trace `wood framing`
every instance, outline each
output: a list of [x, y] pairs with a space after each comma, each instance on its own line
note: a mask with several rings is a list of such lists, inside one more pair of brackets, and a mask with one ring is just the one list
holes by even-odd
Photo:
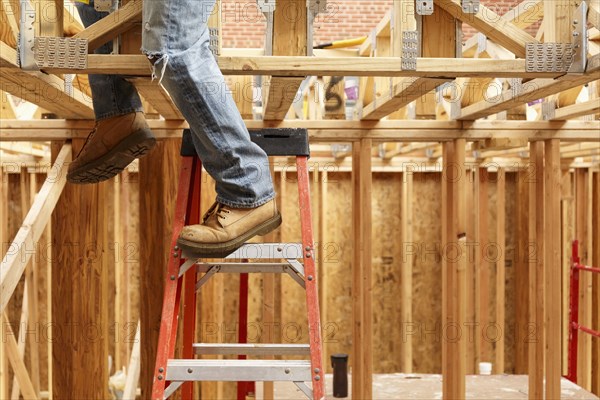
[[353, 190], [352, 213], [352, 238], [354, 245], [352, 271], [353, 278], [352, 289], [353, 336], [352, 353], [352, 398], [365, 399], [373, 397], [372, 378], [373, 369], [372, 348], [372, 302], [371, 295], [372, 291], [371, 282], [372, 252], [371, 241], [372, 219], [372, 204], [371, 193], [372, 187], [371, 158], [372, 140], [364, 139], [353, 145], [352, 159], [353, 163], [352, 174]]
[[3, 267], [0, 279], [0, 314], [4, 311], [7, 303], [14, 291], [32, 254], [30, 249], [34, 249], [57, 203], [66, 182], [66, 164], [71, 160], [71, 145], [66, 145], [57, 156], [54, 166], [56, 173], [55, 177], [50, 177], [43, 185], [23, 223], [2, 262]]
[[[300, 0], [288, 0], [284, 6], [276, 7], [273, 15], [272, 56], [306, 56], [308, 43], [308, 9], [306, 1]], [[263, 120], [283, 120], [297, 96], [297, 92], [305, 77], [284, 77], [274, 76], [269, 80], [268, 94], [264, 100]]]
[[82, 38], [88, 40], [88, 47], [90, 51], [94, 50], [140, 23], [142, 16], [142, 0], [133, 0], [128, 2], [108, 16], [100, 20], [74, 36], [74, 38]]
[[[53, 373], [52, 390], [54, 398], [106, 398], [108, 394], [107, 382], [108, 378], [108, 336], [104, 332], [108, 323], [107, 291], [108, 287], [108, 259], [104, 251], [107, 245], [106, 216], [104, 197], [106, 183], [96, 185], [66, 185], [52, 215], [52, 300], [53, 344], [52, 351]], [[76, 154], [84, 144], [84, 140], [77, 139], [72, 142], [73, 150]], [[55, 142], [52, 146], [54, 156], [62, 144]], [[91, 375], [96, 379], [88, 379]]]
[[535, 38], [525, 32], [514, 25], [509, 21], [500, 17], [494, 11], [480, 4], [479, 11], [475, 14], [470, 14], [465, 12], [462, 7], [459, 0], [435, 0], [435, 4], [443, 8], [456, 18], [472, 26], [494, 41], [512, 52], [517, 56], [523, 58], [525, 57], [525, 44], [531, 42], [536, 42]]
[[466, 177], [465, 160], [465, 139], [457, 139], [443, 144], [444, 158], [444, 173], [442, 179], [442, 273], [442, 331], [444, 340], [442, 342], [442, 378], [443, 398], [454, 399], [466, 398], [466, 354], [465, 350], [466, 342], [466, 337], [460, 333], [465, 322], [466, 312], [466, 234], [465, 181]]
[[69, 95], [63, 91], [65, 84], [64, 80], [54, 75], [49, 75], [39, 72], [25, 72], [16, 65], [16, 51], [0, 41], [0, 89], [13, 95], [38, 105], [62, 118], [79, 119], [93, 119], [94, 115], [90, 99], [77, 89], [73, 88], [73, 94]]

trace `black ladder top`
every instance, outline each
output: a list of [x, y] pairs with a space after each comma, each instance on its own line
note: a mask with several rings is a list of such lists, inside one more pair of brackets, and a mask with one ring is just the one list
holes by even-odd
[[[257, 130], [249, 130], [250, 134], [251, 140], [262, 148], [266, 152], [268, 156], [310, 156], [308, 133], [307, 129], [299, 128], [265, 128]], [[189, 129], [185, 129], [183, 133], [182, 147], [180, 152], [181, 156], [196, 156], [197, 154], [192, 139], [192, 134]]]

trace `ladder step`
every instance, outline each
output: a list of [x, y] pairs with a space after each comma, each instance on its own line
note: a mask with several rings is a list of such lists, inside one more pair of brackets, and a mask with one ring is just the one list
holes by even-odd
[[270, 355], [310, 355], [310, 346], [306, 344], [238, 344], [220, 343], [193, 343], [195, 354], [202, 355], [242, 355], [262, 356]]
[[303, 258], [303, 253], [302, 244], [298, 243], [249, 243], [242, 246], [234, 252], [226, 257], [228, 259], [299, 259]]
[[[219, 267], [218, 272], [223, 273], [286, 273], [289, 268], [290, 270], [290, 264], [286, 262], [286, 263], [228, 263], [222, 262], [224, 263], [200, 263], [196, 264], [196, 269], [198, 273], [205, 273], [215, 266]], [[293, 265], [298, 265], [303, 266], [299, 261]]]
[[166, 379], [173, 382], [194, 381], [280, 381], [311, 382], [311, 365], [309, 360], [213, 360], [179, 359], [168, 361]]

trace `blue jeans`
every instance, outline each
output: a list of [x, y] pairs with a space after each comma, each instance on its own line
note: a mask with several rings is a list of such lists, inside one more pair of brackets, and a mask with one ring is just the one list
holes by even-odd
[[[217, 63], [209, 47], [209, 36], [207, 22], [216, 0], [144, 0], [142, 35], [142, 50], [154, 64], [154, 74], [164, 86], [187, 121], [193, 134], [195, 148], [206, 170], [216, 181], [217, 201], [228, 206], [240, 208], [253, 208], [261, 205], [276, 197], [270, 173], [268, 157], [264, 151], [250, 140], [250, 136]], [[109, 109], [116, 115], [126, 113], [119, 106], [129, 104], [129, 109], [137, 109], [138, 96], [133, 87], [120, 77], [107, 76], [112, 85], [99, 86], [95, 89], [96, 82], [91, 81], [95, 109], [97, 101], [104, 113]], [[83, 21], [86, 26], [104, 16], [93, 9], [93, 1], [88, 5], [78, 3], [78, 8]], [[96, 93], [110, 89], [120, 100], [113, 101], [108, 95], [97, 99]]]

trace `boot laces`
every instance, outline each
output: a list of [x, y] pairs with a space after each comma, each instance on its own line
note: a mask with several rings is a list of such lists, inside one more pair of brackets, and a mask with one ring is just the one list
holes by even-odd
[[215, 213], [217, 217], [223, 219], [227, 217], [223, 214], [229, 214], [230, 210], [227, 209], [225, 205], [215, 202], [209, 209], [205, 214], [203, 217], [203, 223], [207, 223], [205, 222]]

